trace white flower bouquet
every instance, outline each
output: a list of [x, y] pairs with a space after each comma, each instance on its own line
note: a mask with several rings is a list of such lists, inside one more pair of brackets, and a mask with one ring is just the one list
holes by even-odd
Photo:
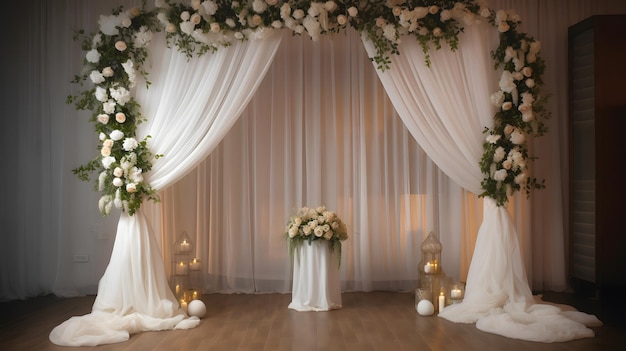
[[310, 245], [314, 241], [319, 240], [323, 240], [327, 241], [331, 251], [337, 250], [340, 262], [341, 258], [341, 241], [347, 240], [348, 236], [347, 231], [347, 227], [343, 221], [339, 218], [335, 212], [327, 210], [325, 206], [321, 206], [316, 208], [303, 207], [298, 212], [290, 218], [286, 227], [285, 236], [289, 244], [290, 256], [293, 257], [294, 248], [306, 242]]

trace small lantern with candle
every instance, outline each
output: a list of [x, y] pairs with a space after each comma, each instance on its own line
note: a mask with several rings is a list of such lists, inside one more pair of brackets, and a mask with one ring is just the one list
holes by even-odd
[[442, 244], [438, 239], [432, 231], [423, 242], [421, 246], [422, 256], [422, 262], [423, 272], [427, 274], [441, 274], [441, 260]]
[[462, 301], [464, 297], [465, 284], [461, 282], [455, 282], [450, 285], [450, 299], [452, 304], [458, 303]]

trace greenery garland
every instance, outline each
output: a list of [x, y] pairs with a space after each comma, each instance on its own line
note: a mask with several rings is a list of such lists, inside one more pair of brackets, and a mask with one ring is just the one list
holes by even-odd
[[139, 74], [150, 84], [143, 66], [148, 55], [147, 48], [154, 32], [164, 31], [168, 44], [191, 58], [216, 51], [237, 41], [262, 39], [268, 29], [288, 29], [295, 35], [309, 35], [312, 40], [339, 32], [351, 27], [363, 34], [373, 43], [376, 53], [372, 60], [380, 70], [392, 69], [390, 56], [400, 54], [398, 47], [401, 38], [413, 36], [426, 55], [426, 65], [431, 65], [429, 50], [440, 50], [444, 44], [455, 50], [465, 26], [480, 20], [487, 20], [498, 30], [500, 38], [499, 46], [492, 54], [495, 69], [502, 69], [500, 89], [490, 97], [498, 108], [492, 128], [485, 128], [484, 152], [479, 165], [484, 176], [481, 197], [492, 197], [500, 205], [505, 205], [513, 192], [524, 189], [528, 195], [532, 189], [544, 188], [544, 183], [528, 176], [528, 162], [532, 160], [527, 149], [527, 137], [543, 135], [547, 131], [542, 121], [550, 116], [545, 107], [546, 97], [540, 95], [545, 64], [539, 55], [540, 43], [517, 29], [521, 19], [511, 11], [492, 11], [483, 0], [385, 0], [363, 1], [197, 0], [179, 2], [156, 0], [151, 10], [143, 2], [142, 7], [125, 10], [120, 6], [107, 16], [100, 16], [98, 33], [87, 34], [81, 29], [74, 38], [82, 41], [82, 48], [86, 53], [83, 70], [72, 81], [80, 86], [80, 94], [68, 96], [67, 102], [79, 109], [92, 111], [91, 119], [99, 136], [99, 156], [72, 171], [81, 179], [89, 181], [97, 174], [96, 187], [102, 194], [98, 206], [103, 215], [109, 214], [113, 205], [133, 215], [145, 199], [159, 201], [155, 189], [145, 182], [143, 175], [151, 169], [154, 161], [164, 155], [153, 155], [148, 146], [148, 138], [136, 141], [136, 127], [145, 120], [132, 93]]

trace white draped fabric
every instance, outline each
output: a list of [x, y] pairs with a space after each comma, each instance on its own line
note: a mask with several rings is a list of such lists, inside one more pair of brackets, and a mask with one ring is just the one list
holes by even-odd
[[[137, 100], [144, 107], [143, 113], [150, 117], [148, 123], [141, 125], [140, 136], [154, 135], [153, 152], [164, 155], [155, 165], [147, 181], [158, 190], [171, 184], [204, 159], [221, 140], [239, 116], [266, 73], [282, 37], [268, 30], [266, 39], [235, 44], [217, 53], [192, 60], [175, 50], [167, 49], [164, 34], [154, 39], [150, 49], [153, 60], [150, 78], [160, 82], [155, 89], [138, 88]], [[130, 334], [142, 331], [193, 328], [200, 322], [197, 317], [186, 318], [169, 286], [160, 250], [153, 231], [141, 209], [132, 216], [123, 213], [118, 224], [115, 243], [108, 267], [99, 283], [98, 292], [91, 314], [71, 318], [51, 331], [50, 340], [55, 344], [68, 346], [99, 345], [127, 340]]]
[[294, 249], [293, 268], [293, 280], [292, 299], [288, 308], [300, 311], [327, 311], [342, 308], [342, 304], [338, 252], [330, 249], [327, 242], [321, 240], [317, 240], [312, 242], [303, 242]]
[[[493, 65], [487, 54], [497, 47], [496, 32], [487, 21], [466, 27], [457, 51], [452, 53], [447, 48], [430, 54], [433, 64], [429, 67], [423, 64], [424, 55], [420, 47], [412, 43], [400, 45], [401, 55], [392, 58], [392, 70], [378, 73], [387, 93], [405, 124], [436, 164], [465, 189], [480, 193], [481, 174], [478, 165], [482, 154], [483, 128], [491, 126], [490, 117], [494, 114], [488, 95], [498, 89], [496, 77], [493, 72]], [[543, 342], [563, 341], [593, 336], [593, 331], [574, 319], [585, 321], [590, 326], [602, 325], [596, 318], [582, 313], [570, 320], [572, 313], [562, 315], [560, 309], [552, 306], [535, 304], [528, 283], [515, 227], [506, 208], [496, 206], [492, 199], [485, 199], [483, 217], [467, 278], [466, 297], [462, 303], [446, 307], [439, 316], [455, 322], [476, 322], [478, 329], [510, 337]]]

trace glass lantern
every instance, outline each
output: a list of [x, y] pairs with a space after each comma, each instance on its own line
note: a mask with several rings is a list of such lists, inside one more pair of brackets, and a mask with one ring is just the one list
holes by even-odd
[[452, 304], [455, 304], [460, 302], [463, 300], [465, 292], [465, 284], [462, 282], [454, 282], [449, 285], [450, 296], [450, 300]]
[[441, 274], [441, 259], [442, 245], [435, 234], [432, 231], [423, 242], [421, 246], [422, 256], [422, 263], [423, 267], [421, 268], [425, 274]]

